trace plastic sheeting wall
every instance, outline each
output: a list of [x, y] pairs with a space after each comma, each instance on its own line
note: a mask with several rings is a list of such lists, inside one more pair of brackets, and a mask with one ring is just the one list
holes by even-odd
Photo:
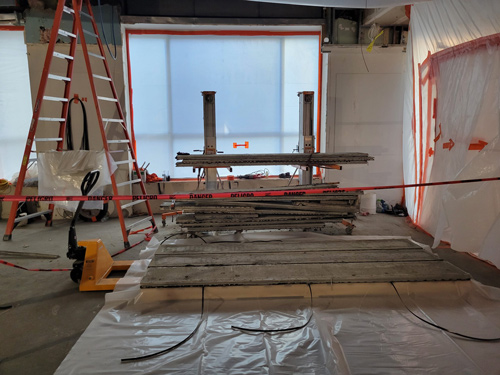
[[[494, 35], [500, 32], [500, 3], [496, 1], [437, 0], [432, 3], [418, 4], [412, 8], [411, 21], [411, 36], [408, 52], [408, 71], [406, 83], [403, 147], [405, 159], [405, 183], [416, 183], [489, 177], [494, 177], [500, 174], [498, 159], [500, 148], [498, 137], [500, 125], [499, 101], [500, 95], [500, 35]], [[450, 242], [453, 248], [460, 251], [478, 252], [479, 256], [500, 266], [500, 249], [494, 245], [500, 243], [500, 195], [498, 182], [412, 189], [406, 189], [406, 202], [409, 213], [415, 222], [435, 237], [435, 246], [442, 240]], [[489, 143], [482, 151], [474, 148], [480, 148], [481, 142]]]
[[28, 69], [27, 50], [24, 41], [24, 30], [3, 30], [0, 26], [0, 141], [0, 177], [10, 180], [15, 173], [19, 171], [31, 118], [32, 108]]

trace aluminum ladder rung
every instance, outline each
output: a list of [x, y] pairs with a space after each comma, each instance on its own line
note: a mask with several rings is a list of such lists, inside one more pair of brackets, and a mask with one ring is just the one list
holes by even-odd
[[57, 141], [61, 141], [64, 139], [62, 138], [35, 138], [35, 141], [38, 142], [42, 142]]
[[31, 214], [29, 214], [25, 216], [22, 216], [15, 218], [14, 223], [18, 223], [24, 220], [25, 220], [37, 217], [42, 216], [46, 214], [52, 213], [52, 210], [48, 210], [44, 211], [38, 212]]
[[39, 121], [56, 122], [64, 122], [67, 121], [63, 118], [57, 118], [43, 117], [39, 117]]
[[55, 57], [62, 59], [74, 60], [74, 57], [73, 57], [69, 55], [63, 54], [58, 52], [54, 52], [53, 55]]
[[118, 102], [118, 100], [114, 98], [105, 97], [99, 96], [97, 96], [98, 99], [103, 101]]
[[92, 36], [96, 38], [98, 38], [98, 35], [90, 31], [83, 29], [83, 33], [84, 33], [88, 35]]
[[139, 225], [148, 221], [152, 220], [152, 216], [149, 216], [136, 222], [127, 226], [126, 229], [128, 231], [134, 227], [135, 227]]
[[122, 209], [128, 208], [141, 203], [146, 202], [145, 198], [144, 200], [138, 200], [122, 205], [121, 206]]
[[129, 185], [133, 185], [131, 184], [137, 183], [143, 181], [140, 179], [134, 179], [136, 180], [124, 181], [126, 182], [117, 183], [116, 186], [119, 187]]
[[103, 122], [116, 123], [122, 123], [125, 121], [120, 119], [102, 118]]
[[118, 165], [129, 164], [135, 162], [135, 159], [130, 159], [132, 160], [115, 161], [115, 164]]
[[74, 14], [74, 9], [70, 8], [66, 6], [64, 6], [63, 9], [64, 12], [70, 14]]
[[29, 163], [36, 162], [37, 162], [37, 158], [29, 158], [28, 161]]
[[49, 101], [64, 102], [68, 102], [68, 100], [67, 98], [63, 98], [48, 96], [43, 96], [43, 99]]
[[93, 74], [93, 77], [96, 78], [107, 81], [110, 81], [111, 83], [112, 79], [108, 77], [95, 74]]
[[83, 11], [80, 11], [80, 15], [82, 15], [90, 19], [92, 19], [94, 18], [87, 13]]
[[67, 82], [71, 81], [71, 78], [63, 76], [56, 75], [52, 74], [48, 74], [48, 78], [50, 79], [63, 81], [67, 81]]
[[110, 150], [109, 153], [111, 154], [116, 153], [120, 153], [130, 151], [128, 150]]
[[76, 35], [72, 33], [65, 30], [59, 29], [58, 32], [59, 35], [68, 37], [72, 38], [76, 38]]
[[129, 140], [125, 140], [127, 139], [123, 140], [108, 140], [107, 143], [110, 144], [118, 144], [129, 143]]
[[89, 52], [88, 51], [88, 55], [91, 56], [92, 56], [99, 59], [104, 60], [105, 58], [104, 56], [96, 54]]

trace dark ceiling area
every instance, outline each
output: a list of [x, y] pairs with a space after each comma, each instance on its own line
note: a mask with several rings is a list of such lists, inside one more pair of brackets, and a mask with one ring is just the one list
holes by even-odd
[[[324, 8], [320, 7], [279, 4], [242, 0], [124, 0], [91, 0], [92, 6], [108, 4], [118, 7], [122, 16], [173, 17], [200, 18], [259, 18], [320, 19], [324, 18]], [[0, 5], [3, 10], [16, 11], [23, 11], [30, 8], [45, 9], [56, 9], [58, 0], [20, 0], [16, 2], [12, 1], [8, 4]], [[72, 0], [66, 0], [67, 5], [71, 6]]]
[[122, 5], [122, 15], [147, 16], [193, 17], [241, 18], [323, 18], [323, 8], [319, 7], [313, 7], [277, 4], [240, 0], [185, 0], [181, 1], [175, 0], [147, 0], [143, 1], [127, 0], [123, 0]]

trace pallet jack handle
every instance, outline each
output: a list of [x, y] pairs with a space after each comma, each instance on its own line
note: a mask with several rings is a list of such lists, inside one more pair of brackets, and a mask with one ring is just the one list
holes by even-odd
[[[84, 201], [80, 201], [78, 205], [71, 223], [70, 229], [69, 230], [68, 247], [67, 257], [70, 259], [74, 259], [78, 260], [83, 261], [85, 257], [85, 252], [86, 248], [78, 245], [75, 226], [76, 226], [76, 222], [83, 207]], [[87, 173], [83, 180], [81, 184], [81, 191], [83, 196], [87, 196], [96, 184], [99, 178], [100, 174], [99, 170], [94, 170]]]

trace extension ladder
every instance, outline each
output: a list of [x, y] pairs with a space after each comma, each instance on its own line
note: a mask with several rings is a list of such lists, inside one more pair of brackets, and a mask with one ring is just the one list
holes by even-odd
[[[131, 164], [137, 178], [117, 183], [114, 174], [111, 175], [113, 194], [118, 195], [118, 187], [125, 186], [139, 183], [143, 196], [146, 192], [132, 143], [127, 130], [124, 117], [106, 58], [104, 48], [99, 36], [98, 30], [89, 0], [72, 0], [72, 8], [65, 6], [65, 0], [59, 0], [54, 19], [51, 35], [37, 96], [34, 107], [33, 115], [16, 188], [15, 195], [21, 195], [28, 165], [32, 151], [33, 143], [48, 142], [56, 145], [55, 150], [63, 151], [67, 117], [68, 113], [72, 78], [77, 42], [79, 37], [85, 62], [103, 144], [110, 172], [113, 160], [116, 165]], [[140, 199], [123, 204], [119, 201], [115, 201], [124, 241], [125, 248], [130, 248], [129, 235], [143, 231], [143, 229], [132, 232], [132, 229], [150, 223], [152, 230], [156, 233], [157, 229], [149, 201], [145, 199]], [[18, 203], [13, 202], [11, 208], [5, 234], [2, 240], [7, 241], [12, 238], [12, 232], [18, 220], [45, 215], [47, 219], [46, 226], [51, 226], [54, 209], [54, 204], [49, 205], [49, 210], [33, 214], [16, 219]], [[127, 226], [124, 221], [123, 209], [131, 207], [145, 202], [149, 216]], [[58, 136], [51, 138], [35, 138], [38, 124], [59, 123]], [[42, 105], [45, 101], [58, 102], [62, 104], [61, 116], [57, 117], [40, 117]], [[62, 97], [46, 96], [45, 91], [49, 79], [59, 81], [64, 84], [64, 93]], [[66, 75], [58, 75], [49, 73], [53, 57], [67, 61]], [[61, 36], [70, 38], [69, 53], [65, 54], [55, 51], [56, 41]], [[96, 80], [102, 80], [109, 83], [111, 96], [101, 96], [96, 93]], [[62, 17], [65, 12], [73, 18], [72, 32], [60, 29]], [[95, 37], [100, 53], [95, 54], [88, 51], [86, 40], [86, 36]], [[91, 63], [91, 58], [104, 65], [106, 75], [93, 74]], [[113, 129], [114, 136], [120, 134], [121, 139], [107, 139], [107, 127], [117, 127], [121, 129]], [[101, 104], [113, 107], [112, 114], [103, 119]], [[84, 30], [82, 24], [82, 17], [91, 22], [92, 30]], [[128, 152], [127, 157], [117, 161], [113, 159], [123, 152]], [[84, 4], [87, 9], [86, 13], [82, 9]]]

